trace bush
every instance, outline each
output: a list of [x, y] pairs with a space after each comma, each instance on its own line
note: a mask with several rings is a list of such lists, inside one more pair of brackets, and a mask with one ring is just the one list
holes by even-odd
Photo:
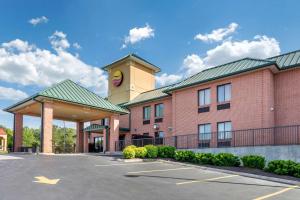
[[265, 170], [269, 172], [271, 172], [280, 175], [287, 175], [299, 177], [300, 168], [300, 164], [290, 160], [274, 160], [269, 162]]
[[241, 165], [239, 157], [234, 155], [230, 153], [220, 153], [216, 155], [215, 154], [213, 161], [214, 165], [221, 166], [235, 166], [237, 167]]
[[174, 158], [175, 154], [175, 152], [176, 148], [172, 146], [158, 146], [158, 157], [165, 158]]
[[136, 147], [133, 145], [129, 145], [131, 146], [127, 146], [123, 151], [123, 157], [126, 159], [130, 159], [135, 158], [135, 151]]
[[179, 150], [181, 151], [176, 151], [175, 154], [175, 156], [174, 156], [177, 161], [189, 162], [193, 162], [195, 158], [195, 153], [193, 151], [185, 150]]
[[200, 164], [204, 164], [213, 165], [214, 163], [213, 164], [214, 159], [214, 155], [211, 153], [195, 153], [195, 155], [194, 162]]
[[152, 145], [148, 145], [144, 146], [146, 148], [147, 152], [147, 153], [146, 157], [149, 158], [157, 158], [158, 154], [158, 148], [156, 146]]
[[264, 157], [263, 156], [255, 155], [246, 155], [241, 158], [242, 161], [244, 166], [247, 167], [251, 168], [264, 169], [266, 161]]
[[147, 154], [147, 149], [144, 147], [138, 147], [134, 149], [135, 151], [135, 157], [138, 158], [145, 158]]

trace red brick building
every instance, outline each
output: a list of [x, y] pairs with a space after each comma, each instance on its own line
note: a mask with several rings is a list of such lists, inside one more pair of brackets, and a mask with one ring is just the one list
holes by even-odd
[[[113, 151], [120, 150], [125, 146], [129, 144], [143, 145], [151, 143], [172, 145], [178, 148], [196, 149], [206, 147], [230, 147], [289, 145], [300, 144], [300, 51], [295, 51], [266, 59], [246, 58], [242, 59], [209, 68], [174, 84], [159, 88], [155, 88], [155, 74], [161, 70], [151, 63], [133, 54], [127, 56], [104, 67], [109, 74], [108, 87], [108, 97], [104, 99], [69, 80], [60, 83], [6, 109], [7, 111], [15, 114], [15, 126], [14, 146], [16, 151], [21, 147], [23, 115], [42, 116], [42, 143], [44, 152], [52, 152], [51, 141], [52, 122], [53, 118], [77, 122], [77, 152], [88, 152], [94, 143], [101, 143], [100, 150]], [[83, 122], [91, 122], [91, 126], [84, 126]]]

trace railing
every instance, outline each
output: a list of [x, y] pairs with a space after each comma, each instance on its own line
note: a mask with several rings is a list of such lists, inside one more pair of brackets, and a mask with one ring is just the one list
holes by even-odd
[[148, 144], [157, 145], [168, 145], [176, 147], [178, 149], [210, 148], [233, 147], [260, 146], [288, 145], [300, 145], [300, 128], [299, 124], [294, 126], [286, 126], [266, 128], [254, 129], [239, 130], [223, 132], [217, 132], [205, 133], [205, 136], [197, 134], [193, 134], [181, 135], [174, 136], [161, 138], [145, 138], [141, 139], [121, 140], [116, 142], [116, 150], [120, 151], [124, 148], [129, 145], [144, 146]]

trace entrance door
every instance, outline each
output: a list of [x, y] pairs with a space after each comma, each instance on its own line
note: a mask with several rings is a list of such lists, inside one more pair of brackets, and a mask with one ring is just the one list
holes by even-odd
[[94, 152], [102, 152], [103, 150], [103, 137], [101, 136], [97, 137], [95, 137], [94, 140]]

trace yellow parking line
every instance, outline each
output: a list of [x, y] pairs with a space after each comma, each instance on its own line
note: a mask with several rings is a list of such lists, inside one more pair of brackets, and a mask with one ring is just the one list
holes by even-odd
[[153, 164], [160, 164], [163, 162], [143, 162], [139, 163], [135, 162], [137, 163], [129, 163], [115, 164], [109, 164], [99, 165], [95, 165], [96, 167], [100, 167], [115, 166], [119, 166], [134, 165], [138, 165]]
[[292, 190], [299, 187], [300, 186], [295, 185], [293, 186], [291, 186], [276, 192], [263, 196], [253, 199], [254, 200], [263, 200], [271, 197], [276, 196], [280, 194], [284, 193], [290, 190]]
[[185, 168], [176, 168], [168, 169], [154, 170], [143, 171], [129, 172], [127, 173], [135, 173], [133, 174], [140, 173], [147, 173], [156, 172], [171, 171], [180, 170], [195, 169], [191, 167], [187, 167]]
[[182, 185], [186, 184], [195, 183], [204, 182], [217, 180], [222, 179], [234, 177], [238, 176], [240, 175], [226, 175], [228, 176], [223, 176], [219, 177], [206, 179], [200, 180], [189, 181], [176, 183], [176, 185]]

